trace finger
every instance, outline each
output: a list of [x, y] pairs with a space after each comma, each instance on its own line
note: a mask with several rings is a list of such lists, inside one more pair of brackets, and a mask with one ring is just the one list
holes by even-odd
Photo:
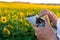
[[45, 26], [50, 26], [50, 24], [49, 20], [48, 15], [45, 15]]
[[45, 9], [41, 11], [41, 13], [49, 11], [48, 9]]
[[43, 10], [40, 12], [39, 12], [38, 16], [40, 17], [46, 15], [44, 14], [48, 14], [46, 13], [50, 11], [47, 9], [45, 9]]

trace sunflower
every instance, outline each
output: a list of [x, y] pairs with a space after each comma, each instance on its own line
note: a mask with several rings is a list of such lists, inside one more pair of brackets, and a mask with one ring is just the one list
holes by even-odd
[[8, 28], [13, 29], [13, 25], [12, 27], [9, 23]]
[[23, 22], [23, 19], [20, 19], [20, 22]]
[[4, 10], [4, 12], [8, 14], [8, 10]]
[[1, 21], [2, 23], [6, 23], [7, 22], [7, 18], [5, 17], [1, 17]]
[[57, 17], [59, 18], [60, 17], [60, 13], [56, 13]]
[[32, 12], [27, 12], [26, 14], [27, 16], [32, 14]]
[[26, 13], [27, 16], [31, 14], [30, 13]]
[[25, 15], [24, 14], [23, 12], [20, 12], [20, 15], [21, 17]]
[[0, 14], [2, 12], [0, 9]]
[[29, 26], [29, 24], [25, 22], [25, 25]]
[[11, 17], [15, 20], [19, 19], [18, 18], [18, 17], [19, 16], [15, 15]]
[[6, 28], [3, 28], [3, 31], [9, 35], [10, 35], [10, 31]]

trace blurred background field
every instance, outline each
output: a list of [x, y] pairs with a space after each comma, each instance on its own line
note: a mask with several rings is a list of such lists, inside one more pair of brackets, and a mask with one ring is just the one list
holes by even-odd
[[47, 8], [48, 9], [56, 14], [59, 19], [60, 15], [60, 5], [48, 5], [44, 4], [46, 5], [42, 4], [36, 4], [22, 3], [14, 3], [16, 2], [10, 3], [0, 2], [0, 40], [37, 40], [37, 39], [34, 33], [34, 30], [31, 24], [30, 24], [25, 20], [26, 16], [32, 14], [36, 15], [42, 10]]

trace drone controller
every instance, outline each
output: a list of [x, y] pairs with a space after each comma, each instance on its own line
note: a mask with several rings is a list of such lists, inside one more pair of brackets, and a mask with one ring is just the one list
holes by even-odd
[[26, 18], [27, 21], [29, 21], [29, 23], [36, 25], [38, 27], [44, 27], [45, 25], [45, 21], [41, 18], [37, 16], [32, 15], [28, 15]]

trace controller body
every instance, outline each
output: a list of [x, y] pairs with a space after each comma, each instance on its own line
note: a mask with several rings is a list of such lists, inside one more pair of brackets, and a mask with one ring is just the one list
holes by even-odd
[[44, 27], [45, 25], [45, 21], [41, 18], [37, 16], [32, 15], [28, 15], [26, 18], [27, 21], [32, 24], [37, 26], [38, 27]]

